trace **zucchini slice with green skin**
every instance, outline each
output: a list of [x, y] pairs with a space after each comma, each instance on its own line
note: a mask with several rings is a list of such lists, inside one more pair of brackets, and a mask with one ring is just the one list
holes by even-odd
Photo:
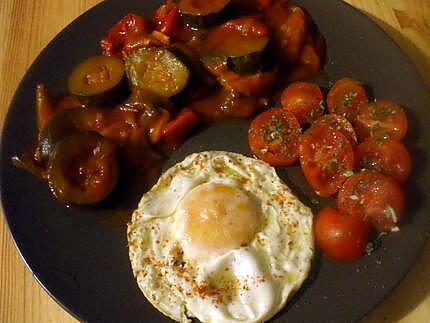
[[177, 6], [183, 19], [184, 23], [193, 28], [207, 28], [228, 19], [231, 14], [232, 8], [233, 8], [231, 0], [177, 0]]
[[66, 136], [78, 131], [85, 131], [94, 130], [101, 121], [103, 117], [103, 110], [95, 108], [76, 108], [62, 111], [55, 115], [47, 124], [47, 125], [40, 130], [38, 138], [38, 143], [35, 151], [34, 158], [38, 163], [42, 164], [48, 161], [56, 143]]
[[112, 192], [116, 185], [119, 175], [119, 163], [117, 157], [117, 148], [116, 144], [95, 132], [76, 132], [64, 138], [56, 144], [49, 162], [48, 169], [48, 183], [52, 192], [58, 200], [68, 203], [79, 204], [92, 204], [97, 203], [103, 200]]
[[89, 105], [95, 105], [99, 106], [104, 105], [114, 105], [122, 100], [129, 95], [129, 90], [127, 82], [124, 63], [118, 58], [111, 56], [93, 56], [83, 61], [76, 66], [68, 78], [68, 88], [70, 92], [78, 97], [82, 103]]
[[190, 71], [186, 64], [171, 51], [165, 48], [142, 48], [135, 50], [125, 61], [127, 75], [132, 86], [148, 91], [164, 98], [169, 98], [181, 92], [187, 85], [190, 78]]
[[227, 58], [227, 66], [229, 70], [242, 74], [253, 74], [261, 72], [266, 72], [270, 71], [274, 69], [276, 65], [270, 52], [267, 48], [260, 51], [254, 52], [240, 56], [231, 56]]
[[224, 24], [216, 28], [209, 33], [207, 40], [208, 45], [210, 51], [217, 53], [226, 57], [226, 63], [229, 70], [242, 74], [252, 74], [268, 70], [274, 64], [270, 58], [269, 28], [257, 18], [253, 17], [245, 17], [228, 21]]

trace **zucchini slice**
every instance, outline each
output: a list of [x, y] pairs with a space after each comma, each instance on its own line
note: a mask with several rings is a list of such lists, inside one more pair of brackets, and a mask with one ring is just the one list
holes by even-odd
[[184, 22], [189, 26], [193, 28], [206, 28], [214, 25], [229, 18], [231, 9], [232, 9], [231, 0], [178, 0], [177, 5]]
[[242, 74], [253, 74], [267, 70], [273, 67], [273, 60], [270, 59], [269, 37], [270, 31], [268, 27], [258, 19], [254, 17], [245, 17], [232, 20], [216, 28], [209, 33], [207, 40], [208, 47], [211, 52], [220, 54], [226, 58], [226, 63], [229, 70]]
[[134, 51], [126, 60], [126, 70], [129, 80], [134, 87], [151, 92], [163, 98], [169, 98], [181, 92], [187, 85], [190, 78], [190, 71], [186, 64], [178, 57], [169, 50], [165, 48], [153, 48], [141, 48]]
[[83, 61], [76, 66], [68, 78], [68, 87], [70, 92], [78, 97], [82, 103], [94, 105], [114, 105], [126, 97], [129, 93], [128, 85], [126, 80], [125, 67], [123, 62], [118, 58], [110, 56], [93, 56]]

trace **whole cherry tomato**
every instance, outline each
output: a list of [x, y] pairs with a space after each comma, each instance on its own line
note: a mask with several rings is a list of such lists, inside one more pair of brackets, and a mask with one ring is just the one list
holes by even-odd
[[330, 207], [326, 207], [317, 214], [314, 225], [314, 232], [317, 246], [322, 250], [324, 254], [333, 259], [345, 261], [354, 261], [359, 259], [364, 253], [371, 234], [371, 229], [369, 225], [364, 222], [361, 218], [354, 216], [341, 214], [338, 210]]

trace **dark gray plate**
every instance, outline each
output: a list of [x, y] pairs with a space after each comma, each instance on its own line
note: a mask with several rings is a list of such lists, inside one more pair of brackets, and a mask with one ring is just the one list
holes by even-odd
[[[1, 157], [1, 191], [4, 210], [14, 240], [24, 260], [37, 279], [54, 298], [76, 317], [84, 321], [101, 322], [168, 321], [145, 300], [134, 281], [129, 263], [125, 227], [106, 224], [99, 209], [88, 212], [67, 208], [52, 197], [46, 184], [28, 173], [11, 165], [10, 157], [23, 152], [36, 141], [36, 126], [34, 108], [34, 91], [36, 83], [45, 83], [56, 94], [64, 92], [67, 76], [73, 66], [85, 57], [99, 53], [98, 41], [113, 23], [128, 12], [148, 13], [158, 5], [159, 1], [118, 0], [103, 2], [77, 19], [55, 38], [40, 55], [28, 71], [18, 89], [11, 105], [3, 131]], [[402, 52], [387, 35], [366, 17], [340, 1], [329, 0], [321, 1], [303, 0], [298, 2], [310, 11], [326, 37], [328, 45], [328, 61], [326, 73], [330, 81], [348, 75], [370, 85], [378, 98], [393, 99], [406, 107], [411, 125], [407, 140], [413, 156], [414, 172], [406, 188], [408, 195], [407, 220], [401, 231], [386, 238], [381, 249], [355, 263], [337, 263], [317, 256], [312, 274], [301, 290], [274, 321], [307, 322], [338, 322], [358, 320], [386, 296], [408, 271], [424, 243], [430, 224], [428, 213], [430, 206], [429, 192], [430, 176], [427, 149], [430, 143], [430, 99], [414, 68]], [[211, 128], [188, 141], [165, 165], [170, 165], [192, 152], [210, 149], [223, 149], [249, 154], [246, 142], [246, 123]], [[279, 170], [280, 175], [305, 201], [310, 192], [297, 168]], [[131, 200], [137, 201], [142, 191], [135, 189]]]

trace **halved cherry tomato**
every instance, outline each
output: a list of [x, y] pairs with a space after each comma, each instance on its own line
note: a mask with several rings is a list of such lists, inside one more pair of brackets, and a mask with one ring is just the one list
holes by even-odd
[[409, 175], [411, 168], [411, 160], [409, 152], [401, 142], [390, 139], [375, 139], [369, 138], [368, 140], [358, 146], [355, 151], [356, 167], [377, 171], [390, 176], [401, 183], [405, 181]]
[[325, 124], [319, 124], [311, 127], [304, 133], [300, 141], [299, 149], [300, 161], [303, 172], [308, 182], [314, 191], [320, 196], [325, 197], [332, 195], [338, 191], [347, 177], [347, 174], [353, 169], [354, 161], [353, 149], [347, 138], [339, 131]]
[[183, 141], [188, 133], [197, 125], [199, 121], [199, 117], [195, 111], [189, 108], [183, 108], [180, 112], [175, 119], [167, 123], [162, 127], [161, 132], [161, 140], [169, 145], [173, 149], [178, 147]]
[[328, 114], [322, 116], [313, 123], [315, 125], [322, 124], [326, 124], [341, 132], [349, 141], [354, 148], [357, 144], [357, 137], [354, 129], [351, 123], [344, 117], [340, 115], [334, 114]]
[[350, 121], [354, 121], [358, 112], [359, 106], [363, 104], [368, 102], [367, 94], [363, 86], [357, 81], [353, 79], [349, 78], [342, 78], [335, 82], [329, 91], [327, 98], [327, 105], [330, 113], [339, 114], [344, 116]]
[[122, 51], [124, 46], [129, 38], [133, 38], [137, 35], [141, 35], [145, 32], [150, 31], [151, 27], [151, 24], [149, 20], [138, 15], [134, 14], [128, 14], [120, 20], [111, 28], [106, 36], [100, 41], [100, 45], [103, 50], [103, 55], [112, 56], [123, 57]]
[[358, 112], [357, 118], [354, 125], [356, 129], [359, 138], [362, 142], [369, 137], [386, 138], [391, 138], [397, 140], [401, 140], [406, 134], [408, 126], [407, 116], [400, 105], [394, 102], [385, 100], [378, 100], [376, 101], [361, 105]]
[[324, 97], [318, 85], [305, 82], [297, 82], [290, 85], [282, 92], [281, 99], [282, 107], [294, 114], [301, 125], [311, 122], [322, 115], [324, 111]]
[[173, 37], [178, 34], [181, 30], [183, 26], [181, 17], [177, 7], [174, 3], [170, 2], [164, 4], [157, 9], [154, 15], [153, 19], [155, 22], [157, 30], [169, 36]]
[[404, 205], [404, 194], [399, 184], [391, 177], [377, 172], [369, 171], [364, 171], [351, 176], [344, 184], [339, 192], [337, 202], [337, 206], [340, 212], [349, 215], [357, 216], [369, 223], [379, 232], [389, 231], [395, 228], [402, 220], [402, 212]]
[[252, 122], [248, 134], [249, 145], [252, 152], [260, 159], [274, 166], [285, 166], [293, 164], [298, 159], [298, 144], [300, 133], [300, 126], [296, 118], [292, 113], [280, 108], [271, 108], [257, 116]]
[[323, 252], [326, 255], [333, 259], [345, 261], [354, 261], [359, 259], [364, 253], [371, 234], [371, 227], [367, 224], [359, 217], [341, 214], [338, 210], [330, 207], [326, 207], [317, 214], [314, 226], [314, 232], [317, 245]]

